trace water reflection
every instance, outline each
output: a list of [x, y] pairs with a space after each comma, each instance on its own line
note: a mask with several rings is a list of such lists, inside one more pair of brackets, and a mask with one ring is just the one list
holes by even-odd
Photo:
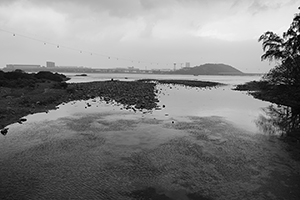
[[285, 106], [277, 105], [271, 105], [263, 109], [265, 115], [260, 115], [256, 121], [255, 123], [262, 132], [272, 135], [284, 136], [289, 135], [291, 136], [296, 134], [299, 133], [300, 129], [300, 108], [294, 108]]
[[250, 96], [242, 92], [238, 92], [231, 90], [231, 86], [226, 86], [210, 89], [200, 89], [181, 86], [163, 85], [158, 85], [159, 94], [158, 95], [160, 107], [166, 106], [160, 111], [154, 111], [155, 117], [168, 115], [171, 118], [181, 116], [194, 116], [203, 117], [216, 116], [221, 117], [233, 123], [237, 126], [250, 132], [255, 133], [259, 131], [254, 122], [262, 112], [261, 109], [271, 104], [253, 98]]

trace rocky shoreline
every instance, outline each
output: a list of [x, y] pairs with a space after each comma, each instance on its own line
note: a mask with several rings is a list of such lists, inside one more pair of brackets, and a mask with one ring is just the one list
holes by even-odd
[[73, 83], [67, 85], [66, 89], [56, 89], [49, 87], [41, 86], [35, 89], [21, 88], [10, 88], [0, 87], [0, 129], [2, 134], [6, 134], [7, 132], [6, 126], [12, 123], [17, 122], [22, 123], [25, 119], [21, 118], [27, 115], [54, 109], [60, 104], [76, 100], [85, 100], [100, 97], [105, 101], [109, 102], [113, 100], [126, 106], [126, 108], [136, 109], [148, 109], [150, 110], [156, 107], [158, 101], [154, 92], [155, 90], [155, 84], [151, 83], [128, 82], [114, 81], [110, 81], [108, 82]]
[[152, 82], [162, 84], [167, 84], [180, 85], [192, 87], [199, 87], [203, 88], [208, 87], [214, 87], [224, 85], [224, 84], [216, 82], [205, 81], [187, 80], [169, 79], [141, 79], [137, 81], [140, 82]]
[[135, 111], [150, 110], [157, 108], [158, 100], [156, 96], [157, 91], [156, 86], [157, 83], [179, 84], [194, 87], [211, 87], [221, 85], [220, 83], [182, 80], [156, 80], [156, 83], [152, 80], [126, 81], [117, 81], [113, 80], [82, 83], [67, 83], [63, 81], [46, 80], [44, 76], [42, 79], [30, 79], [30, 86], [22, 84], [28, 82], [28, 79], [18, 79], [18, 84], [23, 86], [15, 86], [15, 80], [5, 80], [0, 87], [0, 129], [2, 134], [5, 135], [8, 130], [5, 126], [16, 122], [21, 123], [25, 121], [24, 116], [40, 112], [46, 112], [49, 110], [55, 109], [58, 105], [72, 101], [79, 100], [87, 100], [99, 97], [104, 101], [109, 102], [113, 101], [122, 104], [127, 109], [131, 109]]

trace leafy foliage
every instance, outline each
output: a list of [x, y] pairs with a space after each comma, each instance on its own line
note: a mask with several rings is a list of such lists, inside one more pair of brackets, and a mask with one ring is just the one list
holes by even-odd
[[57, 82], [57, 84], [53, 87], [58, 88], [66, 88], [67, 83], [63, 83], [63, 82], [68, 79], [65, 75], [46, 71], [42, 71], [35, 74], [36, 73], [25, 73], [24, 71], [20, 70], [16, 70], [11, 72], [6, 72], [0, 71], [0, 87], [18, 88], [22, 88], [27, 87], [34, 88], [36, 83], [37, 84], [43, 82], [45, 82], [45, 80], [50, 81]]
[[55, 74], [51, 72], [47, 71], [41, 71], [34, 75], [35, 78], [42, 79], [51, 80], [56, 82], [60, 82], [65, 80], [66, 78], [66, 76], [61, 74], [55, 73]]
[[300, 56], [297, 57], [293, 59], [289, 59], [285, 61], [283, 61], [283, 63], [276, 66], [272, 69], [265, 75], [264, 75], [263, 79], [269, 82], [270, 84], [275, 85], [279, 85], [296, 86], [300, 86]]
[[261, 42], [262, 40], [262, 47], [265, 52], [261, 57], [262, 61], [263, 60], [269, 59], [271, 61], [274, 59], [279, 59], [283, 58], [285, 53], [283, 48], [284, 40], [284, 39], [279, 36], [275, 33], [268, 31], [261, 35], [258, 41]]
[[280, 36], [275, 33], [268, 31], [261, 35], [258, 41], [262, 42], [262, 46], [264, 53], [261, 57], [262, 60], [267, 60], [271, 61], [273, 60], [277, 61], [277, 65], [266, 74], [263, 79], [274, 85], [300, 86], [300, 13], [296, 13], [294, 18], [288, 30]]

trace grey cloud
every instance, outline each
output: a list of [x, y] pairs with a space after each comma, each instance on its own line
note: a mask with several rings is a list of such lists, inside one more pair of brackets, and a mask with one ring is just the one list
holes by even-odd
[[160, 6], [164, 1], [158, 0], [139, 0], [140, 3], [143, 8], [147, 10], [151, 10], [156, 8]]
[[[50, 0], [52, 1], [46, 0], [27, 0], [30, 2], [40, 6], [48, 6], [56, 8], [64, 7], [74, 5], [78, 5], [80, 6], [89, 8], [92, 12], [108, 12], [111, 16], [122, 17], [131, 17], [136, 15], [141, 12], [141, 8], [140, 1], [138, 0], [125, 0], [127, 1], [121, 0]], [[2, 4], [7, 5], [16, 2], [21, 1], [19, 0], [1, 0], [0, 5]]]
[[[111, 16], [120, 17], [130, 18], [135, 17], [139, 15], [144, 15], [157, 9], [170, 7], [175, 4], [179, 3], [184, 4], [194, 3], [205, 4], [213, 4], [217, 2], [221, 2], [223, 0], [50, 0], [29, 0], [27, 1], [32, 2], [38, 5], [56, 7], [70, 5], [79, 5], [84, 7], [88, 7], [92, 12], [108, 12]], [[0, 0], [0, 4], [10, 4], [19, 0]], [[233, 0], [228, 0], [231, 1]]]
[[276, 10], [288, 5], [292, 5], [296, 2], [295, 0], [291, 0], [287, 1], [283, 0], [280, 2], [272, 1], [271, 0], [272, 4], [268, 4], [263, 0], [254, 0], [250, 7], [248, 8], [249, 12], [250, 12], [254, 15], [258, 13], [263, 12], [269, 10]]
[[269, 7], [263, 3], [262, 3], [258, 1], [254, 1], [248, 9], [253, 15], [254, 15], [260, 12], [265, 11], [269, 9]]

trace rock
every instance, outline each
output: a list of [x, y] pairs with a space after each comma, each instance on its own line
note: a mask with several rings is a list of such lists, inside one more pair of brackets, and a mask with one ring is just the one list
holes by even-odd
[[8, 132], [8, 128], [5, 128], [1, 130], [1, 134], [5, 136]]
[[28, 120], [24, 118], [22, 118], [17, 121], [20, 125], [21, 124], [26, 121]]
[[22, 118], [21, 117], [20, 121], [24, 122], [28, 120], [26, 118]]

